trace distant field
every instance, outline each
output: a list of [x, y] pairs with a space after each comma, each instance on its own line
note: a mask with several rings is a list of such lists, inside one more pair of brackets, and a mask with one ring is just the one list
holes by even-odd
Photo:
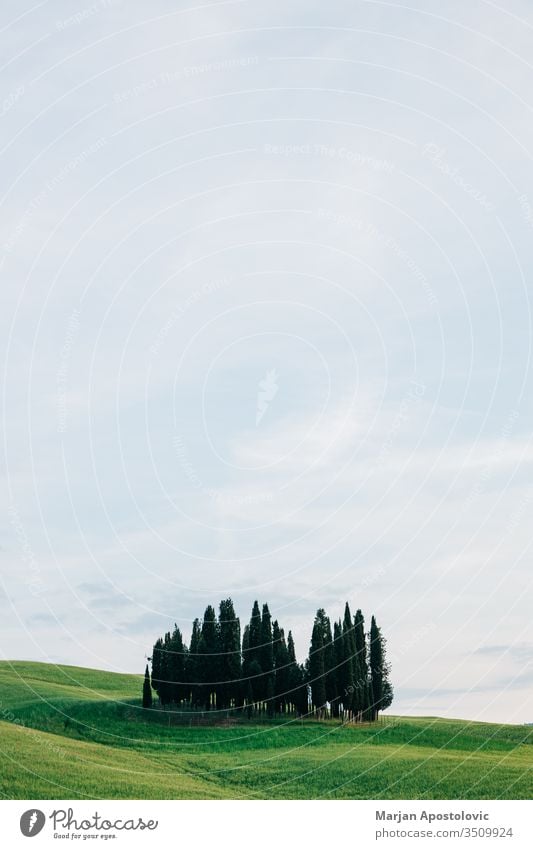
[[281, 721], [214, 727], [169, 726], [169, 715], [141, 710], [140, 703], [141, 676], [117, 674], [73, 667], [21, 662], [0, 662], [0, 792], [3, 798], [164, 798], [201, 799], [240, 798], [323, 799], [379, 798], [438, 799], [531, 798], [533, 791], [533, 729], [521, 726], [498, 725], [434, 718], [391, 717], [375, 725], [343, 726], [335, 722]]

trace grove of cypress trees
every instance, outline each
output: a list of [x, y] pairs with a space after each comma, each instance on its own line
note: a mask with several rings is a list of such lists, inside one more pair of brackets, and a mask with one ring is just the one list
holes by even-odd
[[272, 622], [268, 604], [263, 604], [261, 613], [258, 601], [254, 602], [250, 623], [244, 627], [241, 646], [240, 624], [230, 598], [220, 601], [218, 618], [211, 604], [206, 608], [202, 622], [194, 619], [189, 650], [178, 627], [155, 641], [152, 654], [152, 675], [147, 665], [144, 675], [142, 701], [143, 707], [153, 707], [152, 689], [158, 694], [160, 707], [175, 705], [206, 710], [241, 710], [249, 717], [266, 709], [270, 716], [292, 712], [302, 717], [308, 715], [311, 708], [316, 717], [325, 718], [329, 706], [332, 717], [355, 722], [377, 720], [379, 712], [391, 705], [393, 697], [389, 665], [386, 660], [386, 643], [373, 615], [367, 635], [362, 611], [358, 609], [353, 620], [347, 601], [343, 617], [332, 624], [324, 609], [319, 608], [314, 619], [309, 655], [304, 664], [298, 664], [292, 632], [286, 638], [277, 621]]

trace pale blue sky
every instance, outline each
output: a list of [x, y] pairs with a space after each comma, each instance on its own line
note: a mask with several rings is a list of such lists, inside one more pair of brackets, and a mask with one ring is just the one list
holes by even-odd
[[295, 634], [298, 654], [305, 656], [316, 606], [340, 616], [345, 599], [378, 617], [388, 638], [396, 696], [394, 711], [507, 721], [533, 721], [531, 608], [532, 404], [530, 366], [533, 235], [532, 7], [527, 2], [420, 2], [261, 3], [251, 1], [191, 5], [176, 12], [165, 2], [28, 3], [2, 3], [0, 268], [4, 438], [1, 537], [2, 655], [140, 672], [153, 640], [176, 620], [188, 635], [192, 618], [230, 594], [243, 620], [257, 596]]

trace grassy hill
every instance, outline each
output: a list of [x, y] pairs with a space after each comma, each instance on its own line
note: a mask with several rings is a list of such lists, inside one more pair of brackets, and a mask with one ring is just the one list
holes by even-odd
[[497, 725], [435, 718], [390, 717], [375, 725], [354, 726], [296, 720], [199, 727], [175, 724], [170, 713], [143, 711], [140, 705], [141, 677], [73, 667], [23, 662], [0, 662], [0, 793], [3, 798], [189, 798], [200, 799], [237, 798], [402, 798], [435, 799], [531, 798], [533, 791], [533, 729], [522, 726]]

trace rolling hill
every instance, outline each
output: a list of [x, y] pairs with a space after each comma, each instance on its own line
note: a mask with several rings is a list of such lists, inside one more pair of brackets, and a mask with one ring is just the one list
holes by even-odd
[[523, 726], [499, 725], [434, 718], [387, 717], [377, 724], [356, 726], [306, 720], [223, 723], [203, 727], [178, 721], [170, 712], [144, 711], [140, 704], [142, 677], [68, 666], [0, 661], [0, 792], [3, 798], [28, 799], [112, 798], [241, 799], [352, 799], [438, 799], [531, 798], [533, 791], [533, 729]]

